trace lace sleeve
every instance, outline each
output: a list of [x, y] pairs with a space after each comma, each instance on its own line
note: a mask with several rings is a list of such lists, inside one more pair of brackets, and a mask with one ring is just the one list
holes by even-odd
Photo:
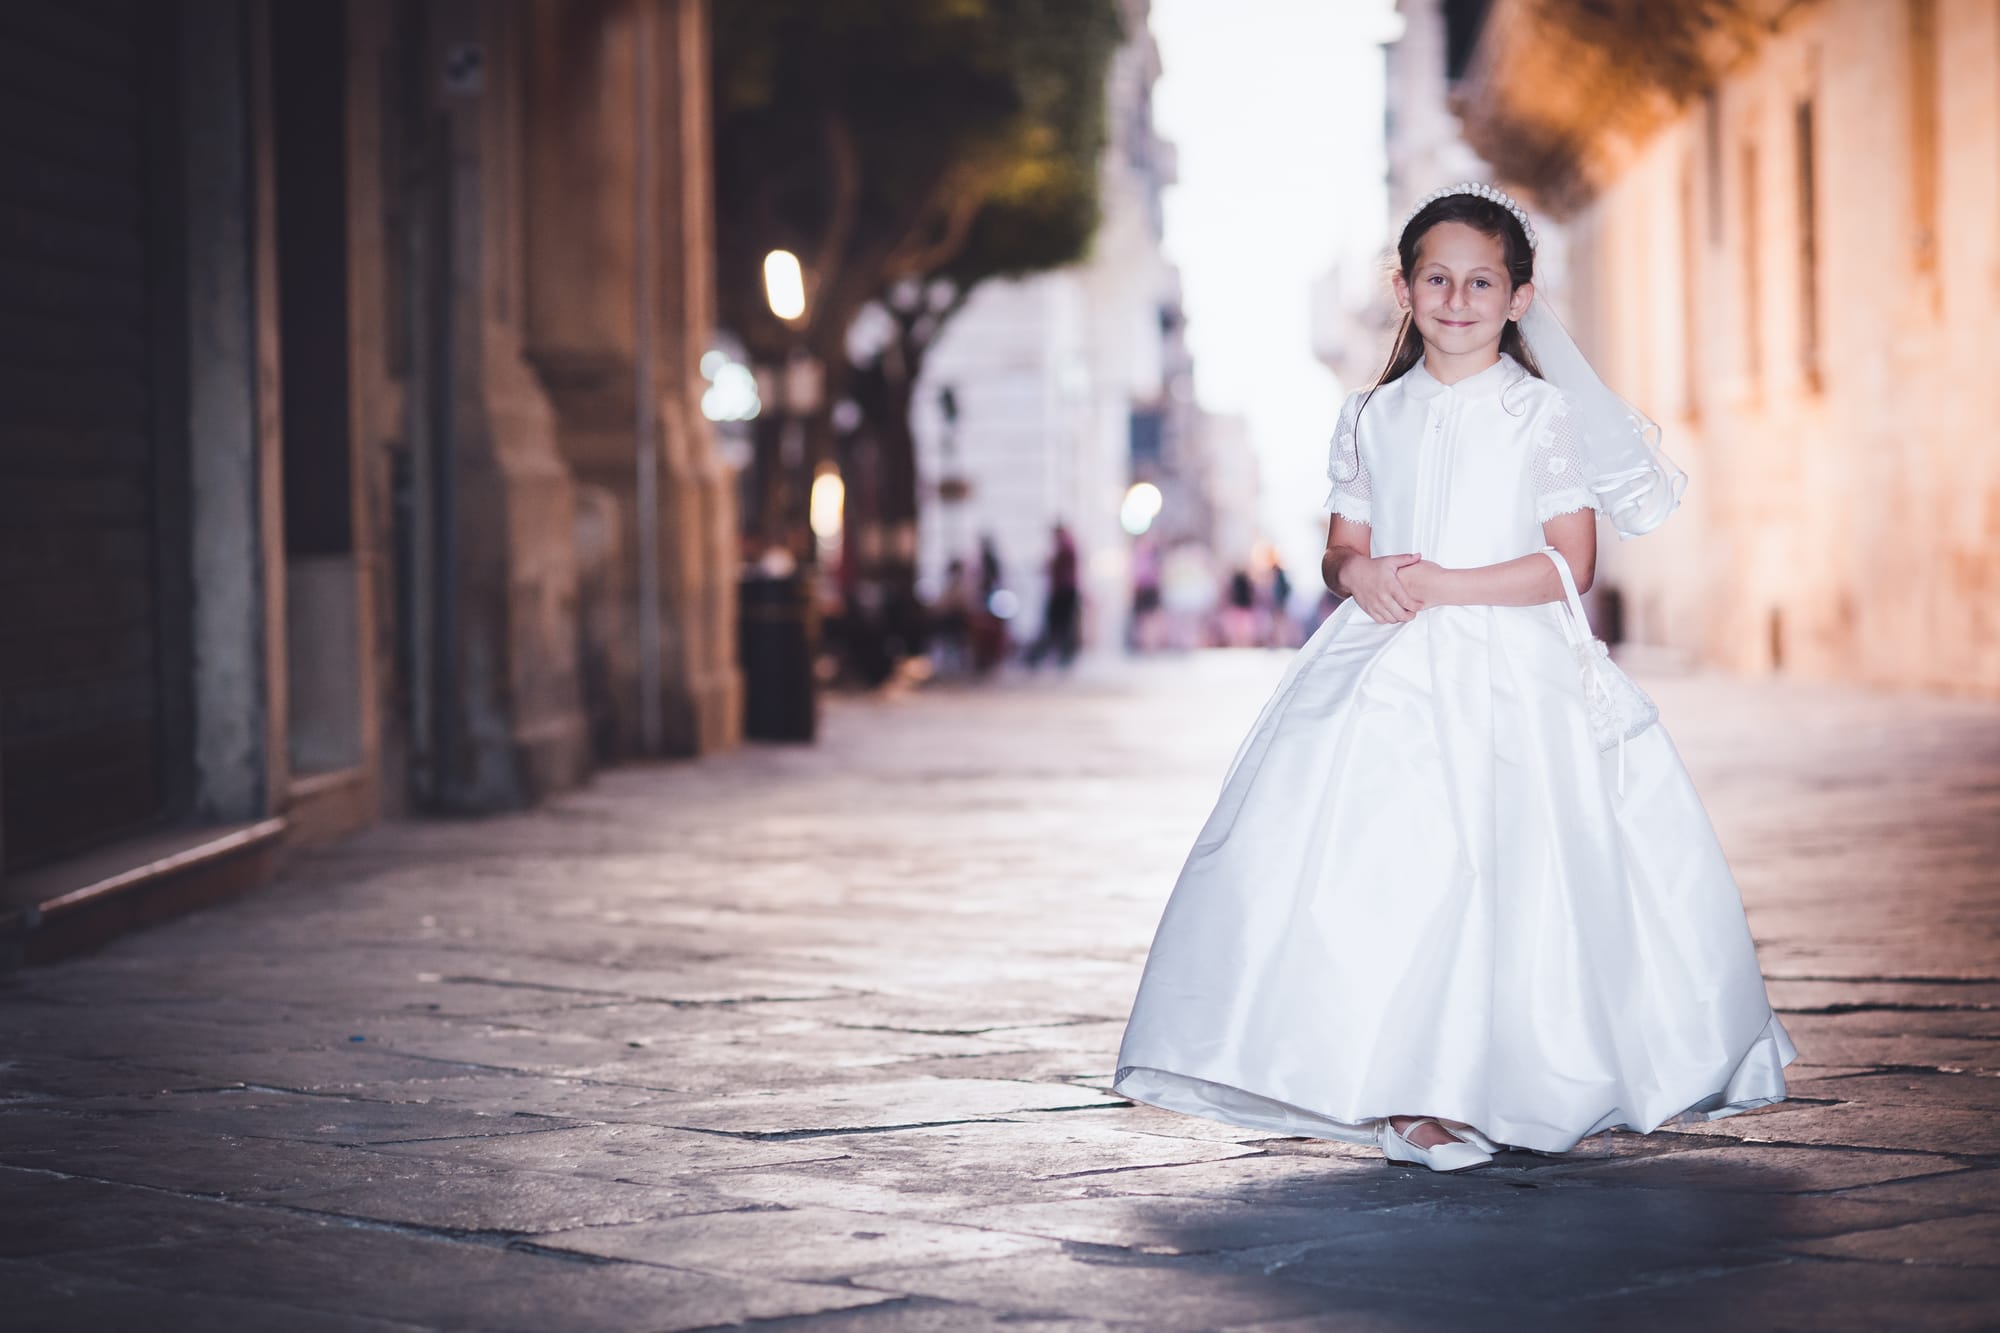
[[1575, 420], [1564, 398], [1549, 415], [1531, 452], [1531, 467], [1537, 522], [1544, 523], [1559, 515], [1586, 509], [1600, 508], [1588, 486], [1584, 445]]
[[1322, 508], [1360, 524], [1370, 524], [1372, 492], [1368, 473], [1359, 453], [1357, 422], [1364, 393], [1357, 392], [1349, 396], [1341, 411], [1331, 444], [1328, 467], [1328, 477], [1333, 486]]

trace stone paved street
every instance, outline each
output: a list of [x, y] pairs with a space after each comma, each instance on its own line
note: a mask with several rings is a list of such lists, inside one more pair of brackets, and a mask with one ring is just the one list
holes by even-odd
[[1508, 1153], [1493, 1169], [1444, 1179], [1341, 1145], [1238, 1131], [1123, 1103], [1104, 1089], [1154, 920], [1232, 751], [1283, 662], [1245, 654], [835, 705], [817, 749], [750, 749], [697, 764], [623, 769], [528, 815], [386, 826], [298, 863], [275, 888], [0, 984], [0, 1266], [5, 1328], [671, 1330], [733, 1325], [824, 1330], [1002, 1329], [1958, 1329], [2000, 1325], [2000, 708], [1979, 702], [1649, 675], [1738, 871], [1774, 997], [1802, 1050], [1791, 1103], [1688, 1131], [1596, 1139], [1565, 1159]]

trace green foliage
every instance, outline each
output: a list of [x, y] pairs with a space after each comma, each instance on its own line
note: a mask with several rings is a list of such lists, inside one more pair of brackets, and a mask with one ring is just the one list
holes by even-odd
[[1104, 74], [1123, 33], [1116, 0], [719, 0], [714, 9], [716, 163], [719, 261], [725, 319], [755, 346], [771, 346], [788, 336], [761, 308], [760, 264], [768, 249], [791, 248], [805, 261], [813, 300], [805, 336], [825, 349], [836, 345], [855, 312], [905, 279], [947, 278], [964, 291], [987, 277], [1030, 273], [1081, 258], [1098, 221], [1097, 169], [1105, 138]]
[[1018, 277], [1072, 263], [1085, 255], [1100, 220], [1098, 170], [1107, 135], [1104, 84], [1110, 58], [1124, 35], [1115, 6], [1045, 1], [1028, 7], [1044, 11], [1038, 23], [1021, 25], [1018, 61], [1029, 73], [1006, 164], [995, 173], [987, 203], [974, 221], [967, 245], [941, 271], [964, 291], [991, 277]]

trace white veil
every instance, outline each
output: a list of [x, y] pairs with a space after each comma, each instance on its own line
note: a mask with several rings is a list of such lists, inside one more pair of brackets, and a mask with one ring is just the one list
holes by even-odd
[[[1622, 539], [1643, 535], [1659, 527], [1677, 506], [1688, 481], [1686, 474], [1661, 452], [1659, 426], [1603, 384], [1546, 301], [1538, 293], [1518, 323], [1523, 340], [1546, 381], [1565, 392], [1583, 443], [1590, 488]], [[1531, 249], [1537, 246], [1536, 232], [1525, 210], [1504, 192], [1488, 184], [1467, 181], [1436, 190], [1417, 202], [1404, 219], [1402, 231], [1430, 204], [1453, 195], [1472, 195], [1508, 209], [1519, 222]]]
[[1622, 540], [1657, 529], [1677, 506], [1688, 481], [1686, 474], [1659, 449], [1660, 427], [1604, 385], [1539, 292], [1518, 322], [1522, 337], [1545, 380], [1564, 391], [1584, 446], [1589, 486]]

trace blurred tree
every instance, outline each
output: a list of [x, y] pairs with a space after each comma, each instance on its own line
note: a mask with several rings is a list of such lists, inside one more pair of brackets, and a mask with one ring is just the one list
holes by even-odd
[[[1091, 41], [1074, 31], [1049, 33], [1044, 49], [1031, 52], [1037, 75], [1017, 122], [1010, 150], [987, 175], [987, 199], [975, 215], [963, 244], [930, 271], [896, 281], [880, 300], [892, 332], [851, 374], [850, 396], [861, 406], [879, 452], [883, 485], [879, 520], [890, 529], [915, 521], [917, 510], [914, 440], [910, 420], [912, 395], [926, 356], [948, 323], [981, 283], [994, 278], [1015, 278], [1060, 267], [1085, 257], [1099, 223], [1098, 169], [1106, 137], [1104, 81], [1111, 55], [1122, 36], [1114, 10], [1107, 5]], [[1089, 21], [1081, 6], [1064, 14], [1070, 25]]]
[[[1097, 172], [1105, 138], [1105, 75], [1124, 30], [1116, 0], [732, 0], [715, 11], [717, 239], [721, 316], [760, 363], [774, 368], [803, 353], [815, 360], [826, 380], [801, 481], [831, 446], [830, 405], [851, 392], [877, 450], [875, 495], [848, 494], [890, 526], [915, 518], [914, 465], [907, 409], [924, 352], [980, 282], [1059, 266], [1084, 256], [1098, 220]], [[806, 274], [807, 311], [796, 321], [779, 320], [764, 301], [763, 257], [777, 248], [798, 254]], [[776, 449], [759, 449], [766, 493], [765, 536], [781, 541], [804, 496], [777, 486]], [[888, 312], [894, 332], [859, 368], [849, 363], [846, 336], [857, 315], [873, 302]]]

